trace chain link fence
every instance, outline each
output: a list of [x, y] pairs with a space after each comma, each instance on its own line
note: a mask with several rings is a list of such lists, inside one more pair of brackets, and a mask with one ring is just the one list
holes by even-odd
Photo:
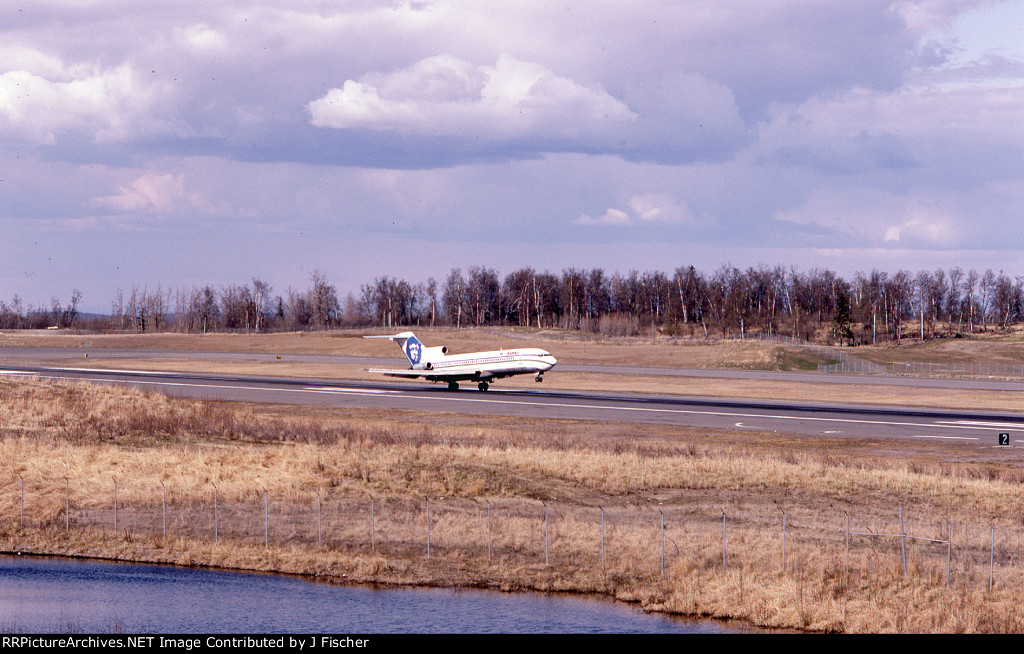
[[727, 336], [722, 340], [733, 340], [766, 342], [795, 347], [832, 362], [817, 364], [817, 371], [828, 373], [849, 373], [915, 376], [943, 376], [1024, 378], [1024, 363], [923, 362], [905, 362], [886, 364], [875, 363], [862, 358], [849, 348], [815, 344], [802, 339], [778, 335], [768, 335], [757, 331], [745, 334]]
[[416, 558], [567, 567], [656, 577], [673, 568], [729, 571], [746, 568], [794, 574], [816, 568], [827, 575], [840, 572], [861, 582], [888, 570], [893, 576], [921, 576], [936, 586], [987, 587], [1020, 582], [1024, 568], [1020, 563], [1022, 530], [987, 523], [922, 519], [900, 510], [891, 514], [843, 512], [827, 517], [798, 507], [765, 514], [762, 509], [734, 506], [709, 513], [676, 506], [648, 505], [589, 506], [515, 499], [351, 497], [322, 496], [316, 493], [277, 495], [258, 488], [227, 500], [216, 488], [209, 488], [205, 500], [195, 501], [195, 488], [180, 494], [170, 487], [135, 488], [112, 479], [108, 491], [86, 493], [71, 480], [42, 484], [15, 477], [0, 492], [0, 528], [11, 534], [18, 531], [81, 532], [97, 538], [175, 540], [270, 548], [299, 548], [399, 559]]

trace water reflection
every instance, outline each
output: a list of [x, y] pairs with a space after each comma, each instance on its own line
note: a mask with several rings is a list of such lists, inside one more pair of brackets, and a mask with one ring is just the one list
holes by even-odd
[[84, 633], [631, 633], [717, 633], [730, 631], [718, 623], [687, 621], [643, 613], [630, 606], [608, 600], [534, 594], [511, 594], [483, 591], [423, 589], [380, 590], [316, 583], [299, 578], [276, 575], [49, 558], [0, 556], [0, 631], [31, 633], [79, 632]]

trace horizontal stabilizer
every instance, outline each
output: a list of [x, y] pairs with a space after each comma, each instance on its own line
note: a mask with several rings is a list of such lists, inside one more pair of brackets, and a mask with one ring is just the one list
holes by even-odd
[[362, 338], [369, 339], [389, 339], [393, 340], [400, 339], [405, 339], [414, 336], [414, 332], [403, 332], [403, 333], [391, 335], [367, 335]]

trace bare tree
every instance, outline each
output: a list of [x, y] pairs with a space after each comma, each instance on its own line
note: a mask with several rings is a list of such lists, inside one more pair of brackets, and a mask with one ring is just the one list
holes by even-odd
[[978, 272], [972, 269], [968, 274], [965, 283], [969, 330], [970, 333], [974, 333], [976, 309], [975, 289], [978, 284], [979, 278]]
[[980, 303], [981, 303], [982, 330], [987, 331], [988, 318], [992, 310], [991, 305], [992, 297], [996, 282], [996, 277], [991, 269], [987, 269], [980, 279], [979, 288], [981, 295]]
[[480, 326], [491, 323], [500, 315], [500, 286], [496, 271], [488, 268], [474, 266], [468, 270], [466, 286], [468, 305], [471, 311], [471, 316], [476, 326]]
[[309, 303], [313, 321], [316, 326], [323, 328], [335, 323], [339, 317], [340, 309], [335, 287], [328, 282], [324, 273], [316, 268], [310, 275], [312, 286], [309, 292]]
[[306, 329], [313, 323], [313, 315], [312, 310], [309, 304], [307, 293], [301, 292], [289, 287], [286, 292], [287, 296], [284, 307], [284, 312], [291, 326], [297, 329]]
[[944, 301], [946, 309], [947, 321], [947, 332], [953, 333], [952, 323], [955, 315], [957, 317], [958, 325], [956, 331], [958, 333], [962, 330], [963, 316], [963, 309], [960, 295], [963, 276], [963, 271], [958, 267], [954, 267], [949, 270], [947, 283], [945, 291]]
[[590, 271], [586, 277], [585, 296], [585, 314], [591, 329], [594, 329], [600, 316], [608, 312], [611, 304], [611, 297], [607, 279], [603, 269], [597, 268]]
[[197, 308], [196, 314], [198, 322], [202, 327], [202, 332], [205, 333], [216, 328], [218, 324], [219, 316], [219, 311], [216, 294], [208, 284], [196, 294]]
[[506, 276], [502, 288], [504, 312], [506, 321], [521, 326], [531, 325], [532, 307], [534, 306], [533, 297], [535, 281], [535, 271], [531, 268], [524, 268], [515, 271]]
[[253, 323], [256, 332], [262, 332], [265, 327], [266, 312], [272, 288], [269, 284], [256, 277], [252, 277], [253, 287], [252, 296], [253, 308]]
[[460, 269], [456, 268], [451, 270], [445, 284], [442, 297], [442, 302], [445, 307], [445, 311], [450, 323], [454, 324], [457, 328], [461, 328], [462, 324], [462, 317], [467, 301], [467, 296], [466, 283], [463, 277]]

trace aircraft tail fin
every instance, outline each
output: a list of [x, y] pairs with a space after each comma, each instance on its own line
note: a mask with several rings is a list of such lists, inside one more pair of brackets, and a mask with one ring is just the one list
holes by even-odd
[[363, 338], [386, 338], [397, 342], [402, 349], [406, 356], [412, 366], [416, 366], [422, 361], [424, 348], [422, 344], [418, 339], [413, 332], [404, 332], [396, 335], [376, 336], [366, 336]]

